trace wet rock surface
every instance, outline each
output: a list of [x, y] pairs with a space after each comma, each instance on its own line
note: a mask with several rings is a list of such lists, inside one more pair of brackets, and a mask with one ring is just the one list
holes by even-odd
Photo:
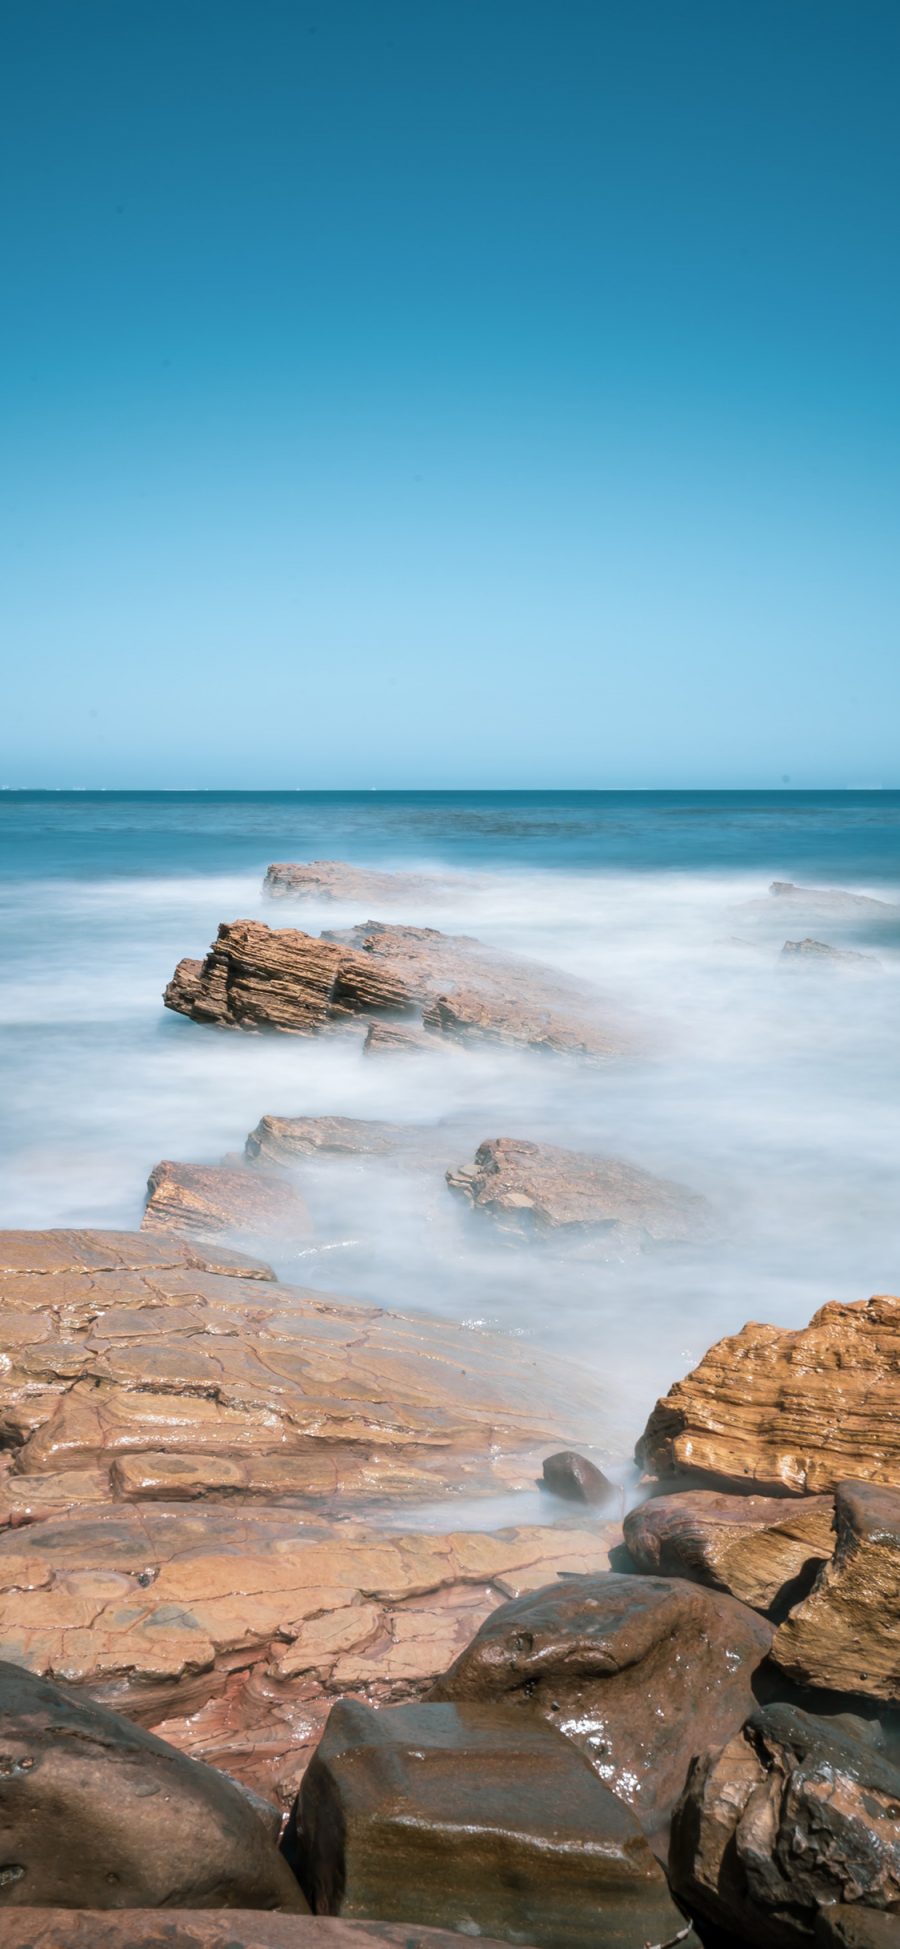
[[900, 1771], [867, 1741], [855, 1739], [834, 1724], [783, 1704], [761, 1709], [721, 1750], [699, 1757], [674, 1818], [669, 1866], [673, 1888], [695, 1913], [732, 1932], [737, 1941], [785, 1949], [816, 1939], [817, 1918], [843, 1902], [857, 1910], [894, 1911], [894, 1928], [900, 1927]]
[[[4, 1949], [379, 1949], [460, 1949], [459, 1935], [410, 1923], [350, 1922], [342, 1919], [231, 1910], [224, 1912], [183, 1909], [130, 1909], [124, 1912], [46, 1908], [39, 1911], [17, 1910], [4, 1915]], [[488, 1941], [482, 1949], [496, 1949]]]
[[819, 1567], [831, 1557], [834, 1546], [832, 1497], [811, 1497], [795, 1500], [742, 1496], [688, 1489], [680, 1494], [652, 1498], [627, 1514], [623, 1537], [636, 1566], [645, 1573], [683, 1577], [724, 1591], [764, 1614], [781, 1611], [804, 1595]]
[[558, 1949], [601, 1942], [630, 1949], [686, 1938], [686, 1927], [636, 1820], [622, 1802], [602, 1786], [571, 1744], [539, 1722], [497, 1707], [441, 1704], [406, 1706], [376, 1714], [362, 1704], [340, 1704], [334, 1709], [304, 1783], [284, 1846], [315, 1912], [433, 1922], [474, 1936], [488, 1934]]
[[608, 1507], [617, 1500], [620, 1494], [615, 1485], [589, 1460], [573, 1451], [561, 1451], [544, 1459], [542, 1467], [542, 1487], [562, 1500], [588, 1505]]
[[3, 1864], [0, 1868], [0, 1909], [60, 1903], [76, 1907], [189, 1906], [305, 1910], [306, 1903], [277, 1849], [278, 1814], [267, 1819], [231, 1780], [183, 1755], [132, 1723], [10, 1664], [0, 1662], [0, 1818]]
[[605, 1242], [612, 1248], [675, 1244], [708, 1232], [711, 1216], [706, 1200], [680, 1185], [653, 1176], [624, 1162], [518, 1139], [498, 1138], [480, 1144], [473, 1164], [447, 1172], [448, 1186], [467, 1200], [476, 1211], [489, 1215], [503, 1231], [518, 1239], [548, 1238], [587, 1243], [594, 1252]]
[[881, 1294], [868, 1301], [825, 1304], [806, 1328], [794, 1331], [752, 1323], [735, 1336], [719, 1341], [686, 1379], [677, 1382], [655, 1408], [635, 1452], [647, 1472], [665, 1478], [680, 1476], [777, 1492], [830, 1493], [847, 1477], [900, 1486], [900, 1298]]
[[269, 1115], [262, 1118], [246, 1140], [246, 1153], [249, 1160], [278, 1166], [291, 1164], [297, 1159], [324, 1155], [338, 1157], [414, 1155], [433, 1134], [427, 1126], [336, 1116], [318, 1116], [291, 1118]]
[[609, 1573], [564, 1580], [510, 1603], [490, 1616], [467, 1648], [428, 1696], [436, 1700], [500, 1703], [543, 1718], [571, 1738], [587, 1756], [598, 1777], [634, 1809], [647, 1833], [663, 1831], [696, 1753], [719, 1746], [741, 1726], [754, 1706], [753, 1680], [771, 1645], [772, 1629], [761, 1618], [727, 1596], [676, 1580]]
[[223, 1232], [301, 1237], [310, 1231], [310, 1216], [301, 1192], [282, 1176], [259, 1170], [188, 1164], [164, 1160], [150, 1174], [146, 1207], [141, 1222], [141, 1230], [171, 1231], [205, 1237]]
[[791, 1613], [777, 1632], [773, 1654], [778, 1664], [796, 1682], [850, 1692], [900, 1706], [900, 1491], [867, 1484], [844, 1484], [838, 1489], [835, 1500], [836, 1545], [833, 1560], [824, 1565], [810, 1594]]

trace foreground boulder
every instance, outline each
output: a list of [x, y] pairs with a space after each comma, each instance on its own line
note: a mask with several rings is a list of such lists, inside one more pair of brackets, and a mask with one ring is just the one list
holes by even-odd
[[489, 1215], [505, 1233], [524, 1240], [539, 1237], [568, 1242], [585, 1239], [594, 1253], [603, 1240], [614, 1249], [678, 1243], [709, 1231], [710, 1210], [704, 1199], [678, 1184], [655, 1177], [621, 1161], [517, 1139], [499, 1138], [482, 1143], [476, 1153], [474, 1165], [447, 1172], [447, 1184], [476, 1210]]
[[624, 1804], [602, 1786], [573, 1747], [549, 1728], [504, 1709], [440, 1704], [404, 1706], [378, 1714], [358, 1703], [336, 1705], [307, 1773], [284, 1848], [316, 1913], [440, 1924], [470, 1935], [485, 1935], [559, 1949], [595, 1949], [598, 1941], [626, 1949], [685, 1940], [688, 1932], [637, 1822]]
[[900, 1706], [900, 1491], [852, 1483], [840, 1486], [835, 1499], [836, 1544], [833, 1561], [824, 1564], [810, 1594], [792, 1612], [776, 1634], [773, 1656], [793, 1680], [842, 1692], [852, 1692]]
[[309, 1234], [311, 1221], [303, 1196], [283, 1175], [250, 1169], [186, 1164], [165, 1160], [155, 1167], [149, 1176], [147, 1201], [141, 1222], [141, 1230], [170, 1231], [204, 1237], [226, 1232], [264, 1237], [301, 1237]]
[[847, 1477], [900, 1486], [900, 1298], [882, 1295], [865, 1302], [830, 1302], [815, 1314], [809, 1326], [796, 1332], [753, 1323], [715, 1345], [686, 1379], [676, 1383], [655, 1408], [635, 1452], [648, 1473], [664, 1478], [682, 1476], [797, 1493], [830, 1493]]
[[3, 1865], [0, 1869], [0, 1909], [58, 1904], [73, 1907], [172, 1906], [306, 1909], [300, 1890], [277, 1850], [278, 1817], [273, 1808], [271, 1820], [230, 1779], [186, 1757], [139, 1727], [10, 1663], [0, 1663], [0, 1819]]
[[624, 1540], [637, 1567], [645, 1573], [684, 1577], [726, 1592], [764, 1614], [779, 1614], [806, 1593], [817, 1571], [831, 1556], [834, 1546], [832, 1498], [823, 1496], [798, 1499], [747, 1497], [690, 1489], [678, 1495], [655, 1497], [629, 1512], [624, 1523]]
[[733, 1932], [739, 1942], [783, 1949], [816, 1939], [816, 1919], [836, 1904], [895, 1912], [894, 1927], [900, 1930], [900, 1770], [872, 1745], [829, 1722], [783, 1704], [763, 1708], [721, 1751], [698, 1758], [673, 1822], [669, 1867], [671, 1884], [693, 1913]]
[[563, 1500], [598, 1507], [607, 1506], [624, 1495], [591, 1461], [573, 1451], [561, 1451], [544, 1459], [542, 1466], [542, 1487], [549, 1493]]
[[771, 1628], [760, 1618], [726, 1596], [680, 1581], [610, 1573], [567, 1580], [519, 1599], [494, 1612], [429, 1696], [436, 1700], [500, 1703], [547, 1720], [582, 1748], [598, 1776], [632, 1807], [648, 1834], [663, 1831], [695, 1755], [730, 1738], [754, 1708], [753, 1678], [771, 1646]]
[[[38, 1911], [21, 1910], [4, 1914], [4, 1949], [461, 1949], [458, 1935], [413, 1924], [397, 1925], [261, 1912], [178, 1909], [130, 1909], [126, 1911], [91, 1911], [49, 1908]], [[495, 1949], [493, 1944], [483, 1942], [480, 1949]]]

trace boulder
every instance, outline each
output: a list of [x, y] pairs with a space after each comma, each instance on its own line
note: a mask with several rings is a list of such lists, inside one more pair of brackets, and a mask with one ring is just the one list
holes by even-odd
[[770, 1649], [772, 1630], [761, 1618], [727, 1596], [682, 1581], [610, 1573], [568, 1579], [513, 1601], [492, 1614], [428, 1697], [452, 1702], [501, 1703], [548, 1721], [582, 1748], [599, 1778], [631, 1806], [650, 1835], [663, 1833], [695, 1754], [721, 1744], [737, 1730], [754, 1707], [753, 1678]]
[[523, 1140], [500, 1138], [481, 1143], [472, 1165], [447, 1172], [447, 1184], [479, 1212], [488, 1214], [503, 1232], [516, 1239], [552, 1238], [561, 1242], [587, 1242], [592, 1253], [604, 1242], [614, 1250], [672, 1244], [705, 1234], [710, 1228], [710, 1209], [702, 1197], [673, 1182], [657, 1178], [623, 1162]]
[[434, 876], [371, 869], [341, 861], [319, 860], [311, 862], [288, 862], [271, 864], [267, 869], [263, 884], [263, 894], [276, 899], [308, 899], [345, 903], [350, 901], [390, 903], [393, 899], [404, 904], [424, 900], [444, 900], [455, 892], [462, 893], [473, 883], [460, 874], [438, 879]]
[[864, 1302], [831, 1302], [818, 1311], [807, 1328], [794, 1331], [754, 1323], [716, 1344], [687, 1378], [675, 1384], [654, 1410], [635, 1453], [649, 1474], [665, 1478], [682, 1477], [797, 1494], [831, 1493], [847, 1477], [900, 1486], [900, 1298], [881, 1295]]
[[259, 922], [240, 920], [220, 925], [216, 940], [204, 961], [181, 960], [164, 994], [165, 1006], [201, 1022], [247, 1030], [274, 1029], [297, 1034], [313, 1034], [330, 1025], [368, 1016], [380, 1010], [401, 1011], [411, 1007], [414, 997], [408, 986], [381, 960], [323, 938], [318, 940], [296, 929], [273, 930]]
[[564, 1500], [595, 1506], [608, 1506], [618, 1498], [621, 1492], [590, 1460], [572, 1451], [561, 1451], [544, 1459], [542, 1467], [542, 1486], [550, 1493]]
[[818, 1916], [841, 1903], [900, 1914], [900, 1770], [867, 1740], [854, 1738], [844, 1729], [785, 1704], [760, 1709], [722, 1749], [698, 1757], [673, 1820], [669, 1870], [673, 1888], [693, 1913], [733, 1932], [739, 1942], [783, 1949], [814, 1940]]
[[[4, 1949], [461, 1949], [458, 1935], [413, 1924], [399, 1925], [261, 1912], [178, 1909], [131, 1909], [123, 1911], [52, 1909], [11, 1911], [4, 1915]], [[483, 1941], [479, 1949], [495, 1949], [494, 1945]]]
[[114, 1908], [171, 1906], [306, 1909], [305, 1901], [277, 1849], [278, 1817], [273, 1808], [271, 1821], [231, 1780], [182, 1754], [138, 1726], [10, 1663], [0, 1663], [0, 1818], [3, 1864], [0, 1870], [0, 1909], [43, 1906]]
[[147, 1203], [141, 1221], [141, 1230], [170, 1231], [205, 1237], [223, 1232], [268, 1237], [302, 1237], [310, 1234], [311, 1222], [307, 1206], [299, 1191], [281, 1174], [243, 1168], [187, 1164], [164, 1160], [149, 1174]]
[[833, 1498], [823, 1496], [798, 1499], [747, 1497], [700, 1490], [687, 1490], [677, 1495], [655, 1497], [629, 1512], [624, 1523], [624, 1539], [637, 1569], [652, 1574], [683, 1577], [726, 1592], [764, 1614], [780, 1614], [808, 1590], [813, 1577], [834, 1550]]
[[264, 1116], [246, 1139], [247, 1160], [275, 1166], [289, 1166], [299, 1158], [322, 1156], [350, 1157], [361, 1156], [392, 1156], [398, 1153], [416, 1154], [425, 1138], [432, 1135], [426, 1126], [335, 1116], [288, 1117]]
[[840, 1485], [835, 1496], [836, 1545], [833, 1560], [823, 1564], [812, 1590], [781, 1625], [775, 1637], [773, 1657], [795, 1682], [866, 1696], [900, 1706], [900, 1490], [882, 1488], [870, 1483]]
[[630, 1949], [684, 1940], [688, 1932], [637, 1822], [623, 1803], [601, 1785], [572, 1745], [546, 1726], [500, 1707], [441, 1704], [402, 1706], [377, 1714], [361, 1703], [340, 1703], [333, 1709], [285, 1837], [284, 1848], [316, 1913], [431, 1923], [461, 1932], [560, 1949], [595, 1949], [598, 1942]]

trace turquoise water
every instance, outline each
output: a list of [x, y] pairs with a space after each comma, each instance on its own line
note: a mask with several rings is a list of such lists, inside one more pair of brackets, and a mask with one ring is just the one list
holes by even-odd
[[[822, 1300], [896, 1288], [900, 1274], [900, 1034], [900, 931], [837, 922], [826, 938], [878, 957], [863, 973], [787, 974], [777, 958], [787, 930], [782, 912], [748, 910], [774, 879], [857, 889], [900, 903], [900, 794], [445, 794], [1, 794], [0, 799], [0, 1036], [5, 1082], [0, 1179], [0, 1223], [137, 1225], [148, 1171], [162, 1157], [209, 1162], [237, 1149], [262, 1114], [338, 1113], [447, 1122], [447, 1164], [463, 1162], [487, 1135], [537, 1136], [623, 1157], [706, 1193], [720, 1220], [717, 1242], [677, 1254], [571, 1266], [549, 1255], [513, 1253], [463, 1216], [440, 1182], [384, 1168], [317, 1167], [308, 1185], [317, 1238], [282, 1252], [279, 1270], [312, 1286], [500, 1327], [563, 1348], [599, 1369], [636, 1427], [655, 1393], [720, 1335], [754, 1316], [798, 1325]], [[358, 906], [266, 904], [260, 882], [270, 861], [327, 858], [467, 875], [450, 903], [375, 914], [465, 932], [589, 980], [645, 1030], [644, 1055], [597, 1070], [486, 1048], [457, 1061], [364, 1060], [354, 1045], [216, 1034], [165, 1013], [160, 993], [179, 957], [204, 952], [220, 920], [251, 915], [316, 931], [369, 918]]]

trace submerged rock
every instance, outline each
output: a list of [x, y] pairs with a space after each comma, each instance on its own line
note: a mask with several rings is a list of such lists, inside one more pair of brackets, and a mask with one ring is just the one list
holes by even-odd
[[776, 881], [769, 886], [767, 899], [744, 903], [740, 911], [777, 921], [783, 914], [797, 915], [807, 921], [833, 921], [856, 923], [900, 923], [900, 906], [874, 897], [842, 889], [830, 888], [802, 887], [790, 882]]
[[631, 1511], [624, 1520], [624, 1538], [631, 1556], [641, 1572], [682, 1577], [725, 1591], [764, 1614], [779, 1611], [805, 1594], [818, 1568], [830, 1558], [834, 1547], [832, 1498], [823, 1496], [792, 1500], [688, 1490], [679, 1494], [653, 1498]]
[[288, 1165], [298, 1158], [324, 1155], [339, 1156], [390, 1156], [408, 1151], [415, 1154], [433, 1134], [427, 1126], [338, 1116], [316, 1116], [296, 1118], [264, 1116], [246, 1140], [247, 1159], [275, 1165]]
[[310, 1214], [301, 1193], [283, 1176], [242, 1168], [186, 1164], [164, 1160], [149, 1174], [147, 1203], [141, 1221], [141, 1230], [172, 1231], [206, 1237], [223, 1231], [261, 1236], [306, 1236], [311, 1228]]
[[523, 1140], [500, 1138], [484, 1142], [476, 1153], [474, 1165], [447, 1172], [448, 1186], [465, 1197], [474, 1209], [489, 1214], [503, 1231], [517, 1238], [553, 1237], [561, 1241], [587, 1239], [593, 1248], [604, 1239], [611, 1245], [639, 1247], [678, 1243], [705, 1234], [711, 1226], [710, 1208], [702, 1197], [673, 1182], [658, 1178], [623, 1162]]
[[637, 1822], [620, 1800], [602, 1786], [571, 1744], [543, 1724], [495, 1707], [441, 1704], [403, 1706], [377, 1714], [361, 1703], [336, 1705], [307, 1774], [284, 1847], [317, 1913], [435, 1923], [470, 1936], [486, 1934], [554, 1949], [595, 1949], [599, 1941], [631, 1949], [689, 1939], [689, 1934]]
[[271, 898], [389, 903], [392, 899], [403, 902], [444, 899], [471, 886], [472, 882], [461, 875], [441, 877], [401, 872], [375, 870], [341, 861], [319, 860], [305, 863], [289, 862], [271, 864], [267, 869], [263, 884], [264, 893]]
[[183, 1755], [134, 1724], [10, 1663], [0, 1663], [0, 1763], [3, 1866], [0, 1870], [0, 1910], [58, 1904], [68, 1907], [190, 1906], [305, 1910], [307, 1903], [276, 1848], [279, 1820], [274, 1808], [269, 1819], [231, 1779]]
[[676, 1383], [654, 1409], [635, 1453], [649, 1473], [663, 1477], [687, 1476], [793, 1493], [830, 1493], [846, 1478], [900, 1485], [900, 1298], [881, 1294], [866, 1302], [828, 1302], [804, 1329], [789, 1330], [753, 1323], [715, 1345], [687, 1378]]
[[856, 1910], [895, 1911], [894, 1926], [900, 1929], [900, 1771], [867, 1741], [854, 1739], [845, 1729], [784, 1704], [758, 1710], [722, 1750], [699, 1756], [673, 1821], [669, 1868], [672, 1887], [693, 1913], [733, 1932], [738, 1942], [787, 1949], [815, 1940], [817, 1919], [844, 1902]]
[[833, 1560], [824, 1564], [810, 1594], [795, 1608], [776, 1634], [773, 1656], [785, 1672], [797, 1682], [866, 1696], [900, 1706], [900, 1491], [868, 1483], [840, 1485], [835, 1498], [836, 1545]]
[[808, 937], [797, 941], [785, 941], [780, 958], [782, 962], [791, 967], [810, 965], [827, 968], [845, 967], [857, 970], [876, 969], [881, 966], [878, 958], [872, 955], [847, 949], [840, 949]]
[[494, 1612], [429, 1696], [436, 1700], [498, 1703], [546, 1719], [581, 1747], [600, 1779], [632, 1807], [648, 1834], [663, 1832], [696, 1752], [720, 1745], [742, 1725], [755, 1704], [751, 1681], [771, 1646], [772, 1630], [760, 1617], [728, 1597], [682, 1581], [610, 1573], [568, 1580], [525, 1596]]

